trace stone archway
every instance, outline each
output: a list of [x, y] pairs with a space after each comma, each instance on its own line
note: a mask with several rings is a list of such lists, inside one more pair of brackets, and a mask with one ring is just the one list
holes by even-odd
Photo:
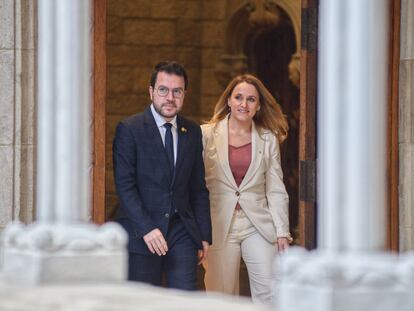
[[249, 0], [240, 5], [232, 11], [228, 18], [228, 22], [226, 31], [224, 52], [220, 57], [216, 65], [216, 77], [222, 86], [225, 86], [230, 79], [236, 75], [248, 71], [247, 58], [245, 54], [245, 48], [247, 37], [254, 28], [275, 28], [283, 21], [283, 17], [289, 21], [293, 31], [295, 46], [295, 51], [292, 55], [289, 64], [289, 77], [294, 85], [299, 86], [300, 60], [300, 51], [301, 47], [300, 36], [301, 19], [300, 12], [300, 0]]

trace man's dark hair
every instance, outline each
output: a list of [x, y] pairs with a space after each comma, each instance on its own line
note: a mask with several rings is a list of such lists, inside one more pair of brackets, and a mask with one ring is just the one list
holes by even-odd
[[165, 61], [158, 63], [154, 68], [154, 70], [151, 75], [150, 82], [151, 87], [154, 87], [156, 82], [157, 78], [159, 72], [164, 72], [169, 74], [173, 74], [184, 78], [185, 85], [184, 89], [187, 90], [188, 84], [188, 79], [187, 74], [183, 66], [180, 64], [174, 61]]

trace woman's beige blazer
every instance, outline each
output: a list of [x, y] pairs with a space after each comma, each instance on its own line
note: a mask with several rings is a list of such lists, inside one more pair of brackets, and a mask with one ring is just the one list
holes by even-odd
[[286, 237], [290, 239], [288, 213], [288, 196], [283, 181], [283, 175], [280, 163], [280, 154], [278, 141], [275, 135], [267, 130], [257, 130], [253, 123], [252, 132], [252, 160], [247, 172], [241, 184], [237, 186], [230, 168], [228, 157], [228, 117], [215, 124], [202, 125], [204, 152], [204, 160], [206, 175], [206, 181], [210, 194], [210, 200], [213, 234], [212, 249], [219, 249], [223, 247], [228, 233], [236, 203], [239, 202], [241, 207], [260, 233], [271, 243], [275, 243], [278, 237]]

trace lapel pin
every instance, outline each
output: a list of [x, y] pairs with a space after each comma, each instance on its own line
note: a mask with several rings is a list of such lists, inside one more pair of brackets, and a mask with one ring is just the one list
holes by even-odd
[[188, 130], [184, 127], [181, 127], [180, 131], [181, 129], [181, 132], [186, 133], [187, 131]]

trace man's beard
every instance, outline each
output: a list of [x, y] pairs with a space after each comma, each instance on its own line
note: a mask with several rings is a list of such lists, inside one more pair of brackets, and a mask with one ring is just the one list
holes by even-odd
[[[164, 117], [171, 118], [178, 114], [179, 110], [176, 104], [174, 103], [164, 103], [159, 107], [158, 108], [155, 104], [154, 106], [155, 110], [162, 116]], [[163, 112], [163, 107], [165, 106], [170, 106], [174, 108], [175, 108], [175, 112], [171, 112], [170, 114], [167, 114]]]

